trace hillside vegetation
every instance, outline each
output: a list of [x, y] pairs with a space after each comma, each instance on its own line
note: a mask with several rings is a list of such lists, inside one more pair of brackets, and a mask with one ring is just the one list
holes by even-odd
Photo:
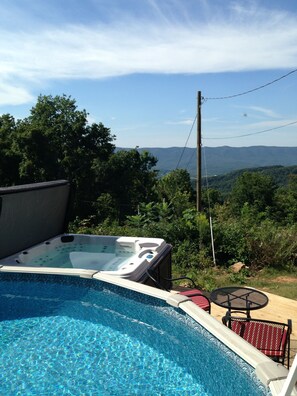
[[[115, 150], [114, 135], [101, 123], [88, 124], [86, 111], [78, 110], [74, 99], [64, 96], [40, 96], [28, 117], [22, 120], [16, 120], [9, 114], [0, 115], [0, 185], [5, 186], [62, 179], [70, 180], [73, 192], [70, 232], [112, 235], [131, 235], [163, 238], [173, 246], [173, 261], [174, 273], [191, 276], [205, 288], [210, 290], [222, 282], [221, 273], [227, 274], [229, 282], [248, 283], [263, 271], [284, 272], [296, 277], [297, 257], [297, 180], [296, 167], [247, 170], [227, 176], [221, 186], [213, 184], [207, 189], [203, 189], [203, 211], [196, 212], [196, 199], [189, 172], [184, 169], [176, 169], [162, 176], [156, 170], [158, 163], [157, 158], [147, 151], [129, 150]], [[244, 262], [249, 267], [238, 275], [229, 272], [230, 265], [238, 261]], [[210, 215], [212, 219], [215, 251], [211, 248]], [[218, 175], [214, 180], [219, 182]]]
[[242, 169], [228, 173], [229, 174], [215, 176], [206, 178], [201, 182], [204, 186], [208, 185], [209, 188], [217, 189], [224, 194], [230, 193], [235, 183], [239, 176], [248, 171], [251, 171], [255, 173], [261, 173], [266, 175], [272, 177], [275, 182], [279, 187], [288, 185], [290, 175], [297, 175], [297, 165], [293, 166], [286, 167], [282, 166], [277, 166], [261, 167], [250, 169]]

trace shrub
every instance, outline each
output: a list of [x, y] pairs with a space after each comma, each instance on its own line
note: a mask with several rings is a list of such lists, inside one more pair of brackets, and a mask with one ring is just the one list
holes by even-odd
[[266, 267], [281, 268], [289, 268], [297, 265], [297, 242], [296, 235], [297, 227], [296, 225], [289, 227], [278, 226], [271, 221], [264, 221], [259, 226], [252, 229], [250, 231], [247, 241], [248, 248], [250, 252], [250, 263], [252, 267], [257, 269]]

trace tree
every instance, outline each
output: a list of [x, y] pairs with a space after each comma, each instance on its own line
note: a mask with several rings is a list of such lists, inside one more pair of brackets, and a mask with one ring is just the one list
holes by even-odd
[[239, 176], [237, 180], [231, 193], [230, 198], [231, 205], [235, 213], [239, 214], [244, 206], [247, 205], [252, 208], [258, 213], [267, 211], [274, 203], [275, 194], [277, 187], [274, 181], [270, 176], [259, 173], [251, 172], [245, 172]]
[[116, 203], [117, 207], [117, 211], [121, 220], [127, 215], [135, 213], [139, 204], [143, 202], [148, 202], [153, 199], [154, 195], [153, 191], [153, 187], [156, 181], [157, 173], [153, 168], [157, 162], [156, 158], [145, 151], [140, 154], [136, 148], [131, 150], [121, 150], [115, 153], [104, 163], [96, 160], [95, 170], [97, 181], [97, 190], [111, 195]]
[[277, 210], [276, 219], [280, 222], [287, 224], [297, 224], [297, 175], [291, 174], [288, 178], [288, 186], [286, 189], [285, 187], [279, 188], [276, 194], [276, 202]]
[[173, 208], [176, 215], [180, 216], [183, 211], [193, 206], [192, 201], [193, 203], [194, 192], [192, 187], [189, 173], [184, 169], [177, 169], [170, 172], [157, 181], [156, 190], [160, 201], [164, 199], [171, 204]]
[[[91, 207], [91, 203], [98, 195], [95, 189], [95, 177], [94, 166], [95, 162], [108, 160], [114, 150], [112, 142], [115, 138], [102, 123], [89, 125], [87, 119], [87, 112], [83, 110], [78, 110], [74, 99], [64, 96], [39, 96], [37, 103], [31, 110], [31, 115], [20, 123], [18, 130], [18, 148], [22, 155], [19, 167], [21, 182], [37, 182], [64, 178], [70, 181], [75, 193], [75, 210], [77, 215], [87, 214]], [[85, 202], [89, 204], [83, 207]]]
[[148, 202], [154, 196], [153, 189], [156, 179], [156, 171], [152, 169], [156, 164], [157, 160], [147, 152], [140, 153], [136, 150], [114, 152], [115, 147], [113, 143], [114, 138], [109, 129], [101, 123], [88, 123], [86, 110], [78, 110], [75, 99], [65, 96], [44, 96], [40, 95], [28, 117], [16, 123], [11, 116], [5, 115], [0, 118], [0, 181], [2, 185], [9, 185], [17, 183], [30, 183], [62, 179], [66, 179], [70, 181], [73, 192], [74, 202], [74, 215], [82, 218], [92, 216], [98, 221], [103, 219], [107, 216], [114, 218], [118, 216], [122, 219], [127, 214], [135, 213], [137, 206], [140, 202]]
[[17, 150], [16, 145], [16, 132], [17, 126], [15, 121], [13, 117], [9, 114], [5, 114], [0, 117], [0, 186], [7, 186], [17, 184], [19, 180], [18, 172], [18, 168], [20, 160], [20, 155]]
[[218, 204], [222, 204], [223, 202], [223, 198], [221, 193], [219, 190], [211, 188], [203, 188], [202, 191], [202, 207], [204, 207], [206, 212], [207, 210], [208, 212], [208, 208], [213, 208]]

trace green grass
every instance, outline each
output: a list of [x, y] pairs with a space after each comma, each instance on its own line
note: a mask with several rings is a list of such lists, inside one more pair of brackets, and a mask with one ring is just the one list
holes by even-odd
[[236, 274], [229, 270], [215, 268], [199, 271], [192, 270], [185, 274], [186, 273], [181, 274], [177, 268], [173, 268], [173, 275], [175, 276], [186, 275], [192, 278], [199, 285], [204, 289], [210, 291], [216, 288], [226, 286], [242, 286], [253, 287], [274, 294], [291, 299], [297, 300], [297, 268], [290, 271], [270, 269], [264, 269], [258, 272], [252, 273], [247, 269], [242, 270], [241, 272]]
[[292, 299], [297, 300], [297, 275], [296, 271], [292, 272], [283, 271], [279, 271], [263, 270], [258, 274], [251, 278], [250, 286], [272, 293], [281, 296]]

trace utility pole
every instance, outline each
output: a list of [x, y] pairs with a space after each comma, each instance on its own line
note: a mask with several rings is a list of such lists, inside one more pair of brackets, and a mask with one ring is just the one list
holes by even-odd
[[201, 159], [201, 91], [198, 91], [197, 104], [197, 170], [196, 191], [196, 202], [197, 212], [201, 212]]

